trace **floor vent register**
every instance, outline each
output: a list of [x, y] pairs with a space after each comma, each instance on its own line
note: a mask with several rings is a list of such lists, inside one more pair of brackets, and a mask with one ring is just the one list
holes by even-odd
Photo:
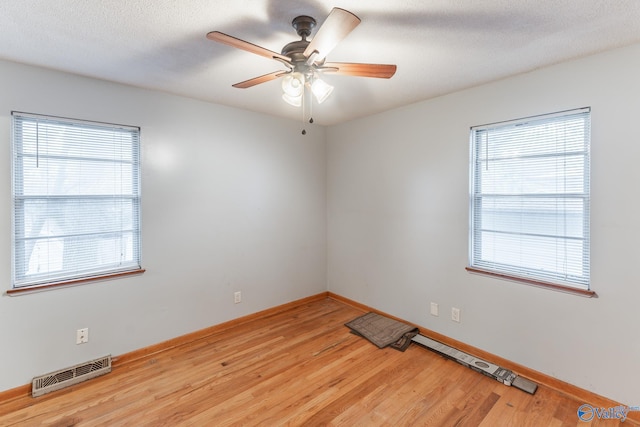
[[53, 372], [34, 378], [32, 382], [32, 396], [37, 397], [53, 391], [59, 390], [99, 376], [111, 372], [111, 354], [103, 357], [57, 371]]

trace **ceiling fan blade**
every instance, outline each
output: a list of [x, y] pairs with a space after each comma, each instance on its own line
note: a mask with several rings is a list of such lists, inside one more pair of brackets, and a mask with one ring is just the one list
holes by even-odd
[[317, 52], [313, 59], [313, 62], [321, 62], [333, 48], [353, 30], [361, 21], [357, 16], [343, 9], [337, 8], [333, 8], [329, 15], [307, 47], [304, 52], [304, 56], [308, 58], [313, 54]]
[[318, 67], [317, 69], [324, 72], [350, 76], [370, 77], [379, 78], [390, 78], [396, 73], [397, 65], [385, 64], [348, 63], [342, 63], [334, 62], [332, 63], [325, 63], [322, 67]]
[[232, 85], [232, 87], [245, 89], [259, 84], [274, 80], [284, 75], [289, 73], [289, 71], [278, 71], [267, 74], [238, 83]]
[[289, 63], [291, 62], [291, 58], [270, 50], [232, 36], [217, 31], [213, 31], [208, 33], [206, 37], [210, 40], [225, 44], [232, 47], [240, 49], [265, 57], [273, 59], [279, 59]]

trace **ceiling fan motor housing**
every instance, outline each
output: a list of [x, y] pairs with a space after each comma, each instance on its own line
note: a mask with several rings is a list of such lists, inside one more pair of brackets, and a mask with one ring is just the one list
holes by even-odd
[[305, 62], [308, 59], [304, 56], [304, 52], [309, 44], [310, 42], [306, 39], [311, 33], [312, 29], [317, 25], [315, 19], [309, 16], [303, 15], [293, 18], [292, 25], [302, 39], [300, 40], [289, 43], [283, 47], [281, 54], [292, 59], [292, 63], [296, 65]]
[[306, 40], [300, 40], [289, 43], [283, 47], [282, 52], [281, 50], [282, 55], [286, 56], [292, 59], [292, 63], [305, 62], [307, 58], [304, 56], [304, 52], [310, 42]]

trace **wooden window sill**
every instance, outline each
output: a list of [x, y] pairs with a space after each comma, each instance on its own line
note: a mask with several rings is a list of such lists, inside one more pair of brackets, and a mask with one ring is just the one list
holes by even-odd
[[590, 298], [597, 298], [597, 295], [594, 291], [575, 288], [568, 286], [561, 285], [535, 280], [518, 277], [505, 274], [497, 273], [473, 267], [466, 267], [466, 270], [471, 273], [497, 278], [513, 281], [536, 287], [577, 295]]
[[76, 286], [93, 282], [98, 281], [114, 279], [134, 275], [145, 273], [146, 269], [137, 269], [135, 270], [120, 272], [70, 280], [60, 282], [13, 288], [6, 291], [6, 294], [10, 296], [14, 296], [37, 292], [47, 291], [55, 289]]

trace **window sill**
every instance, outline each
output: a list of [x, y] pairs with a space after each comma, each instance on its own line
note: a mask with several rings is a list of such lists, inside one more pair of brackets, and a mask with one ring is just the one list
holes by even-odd
[[36, 285], [10, 289], [6, 291], [6, 294], [10, 296], [15, 296], [44, 291], [81, 285], [98, 281], [114, 279], [134, 275], [145, 273], [146, 269], [137, 269], [135, 270], [108, 274], [77, 279], [47, 284]]
[[580, 296], [590, 298], [597, 298], [597, 295], [594, 291], [581, 289], [535, 280], [518, 277], [505, 274], [497, 273], [472, 267], [466, 267], [466, 270], [471, 273], [502, 279], [523, 283], [527, 285], [548, 289], [556, 291]]

